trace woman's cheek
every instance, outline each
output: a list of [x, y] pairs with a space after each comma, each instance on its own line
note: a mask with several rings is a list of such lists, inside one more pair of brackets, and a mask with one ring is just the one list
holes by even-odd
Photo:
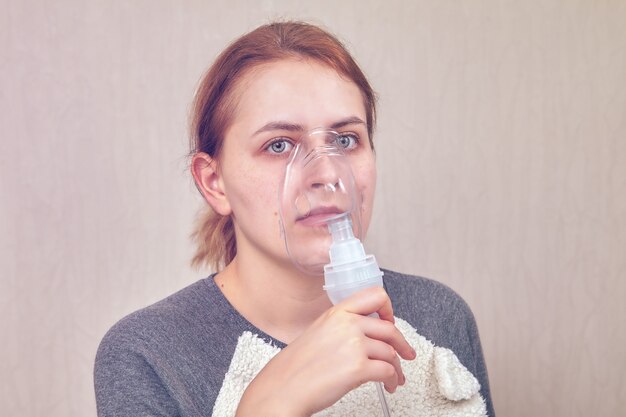
[[367, 202], [371, 204], [372, 203], [376, 185], [376, 178], [377, 174], [375, 165], [369, 164], [362, 167], [362, 169], [359, 174], [359, 187], [363, 194], [364, 202]]
[[359, 192], [360, 201], [361, 221], [364, 235], [366, 234], [368, 229], [372, 212], [374, 195], [376, 184], [376, 169], [374, 164], [362, 164], [362, 165], [355, 167], [354, 174], [358, 192]]

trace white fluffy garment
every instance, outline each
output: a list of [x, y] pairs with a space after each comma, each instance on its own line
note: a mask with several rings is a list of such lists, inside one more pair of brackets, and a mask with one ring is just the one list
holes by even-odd
[[[461, 363], [451, 350], [435, 346], [420, 334], [404, 320], [396, 318], [396, 325], [409, 343], [417, 351], [417, 359], [410, 361], [401, 360], [407, 382], [392, 394], [385, 393], [392, 417], [439, 416], [477, 417], [487, 415], [484, 401], [479, 392], [480, 386], [477, 380]], [[240, 336], [228, 371], [215, 403], [212, 416], [217, 417], [234, 417], [239, 402], [247, 386], [258, 373], [280, 349], [266, 342], [250, 332], [245, 332]], [[314, 415], [316, 416], [333, 417], [357, 416], [362, 417], [378, 417], [383, 415], [374, 383], [369, 383], [361, 386], [347, 394], [332, 406]]]

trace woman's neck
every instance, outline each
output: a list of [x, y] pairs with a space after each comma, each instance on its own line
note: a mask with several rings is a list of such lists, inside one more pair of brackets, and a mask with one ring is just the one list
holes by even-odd
[[224, 295], [240, 314], [257, 327], [273, 337], [288, 344], [302, 333], [322, 313], [332, 305], [322, 287], [323, 283], [323, 276], [310, 276], [298, 271], [291, 265], [283, 265], [264, 259], [246, 257], [238, 255], [227, 267], [216, 276], [215, 280]]

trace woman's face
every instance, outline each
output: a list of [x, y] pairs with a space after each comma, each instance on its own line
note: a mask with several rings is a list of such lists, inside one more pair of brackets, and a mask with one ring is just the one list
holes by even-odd
[[[315, 128], [328, 128], [347, 135], [350, 163], [361, 202], [361, 217], [363, 236], [367, 230], [371, 216], [376, 178], [375, 159], [367, 132], [366, 115], [362, 94], [356, 84], [339, 76], [333, 69], [310, 60], [284, 60], [259, 66], [250, 71], [239, 84], [235, 93], [237, 104], [232, 124], [227, 130], [218, 162], [223, 191], [234, 219], [239, 257], [249, 253], [283, 263], [289, 261], [280, 229], [278, 190], [282, 181], [290, 152], [303, 133]], [[284, 227], [314, 227], [306, 224], [285, 224]]]

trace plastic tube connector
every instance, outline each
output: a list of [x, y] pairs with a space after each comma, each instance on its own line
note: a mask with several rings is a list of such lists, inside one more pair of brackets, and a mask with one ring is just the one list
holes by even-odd
[[330, 262], [324, 267], [325, 283], [324, 288], [332, 302], [336, 304], [359, 290], [376, 286], [383, 287], [382, 274], [373, 255], [367, 255], [360, 240], [354, 237], [351, 220], [349, 214], [345, 214], [328, 222], [328, 227], [332, 237], [332, 243], [329, 250]]

